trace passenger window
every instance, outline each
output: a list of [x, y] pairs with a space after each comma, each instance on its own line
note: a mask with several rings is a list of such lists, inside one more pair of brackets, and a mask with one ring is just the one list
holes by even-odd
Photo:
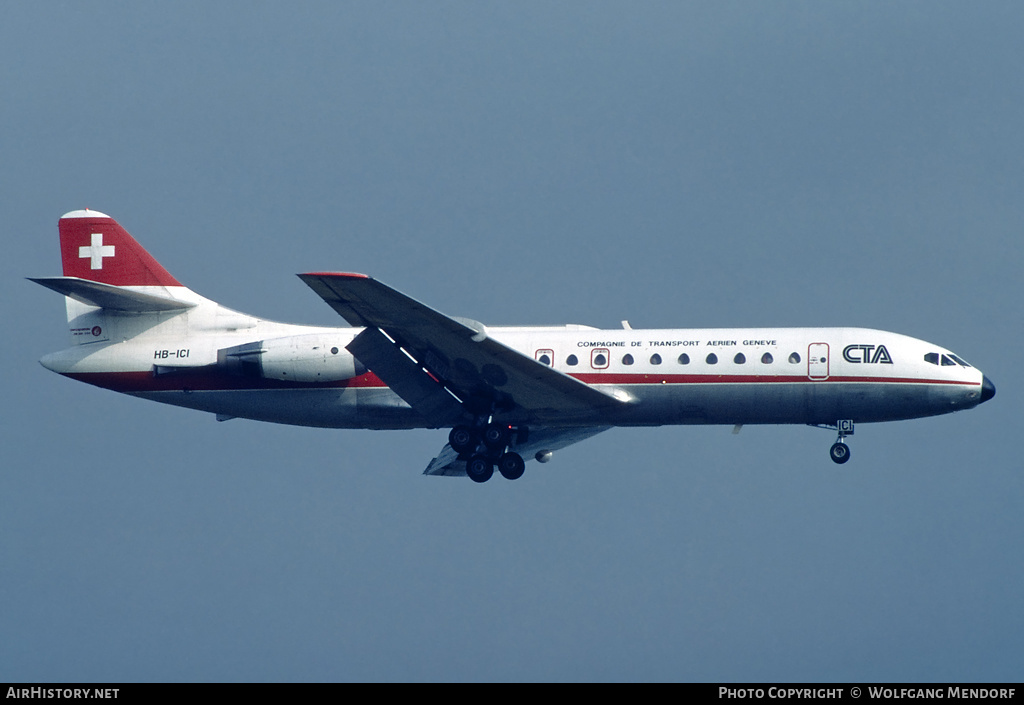
[[706, 363], [710, 365], [717, 364], [718, 360], [716, 353], [709, 353], [706, 358]]
[[549, 349], [540, 349], [535, 352], [535, 359], [542, 364], [547, 366], [551, 366], [553, 358], [553, 351]]
[[934, 352], [924, 354], [924, 360], [930, 364], [939, 365], [939, 354]]
[[661, 365], [662, 361], [661, 355], [656, 353], [651, 356], [650, 361], [651, 365]]
[[761, 360], [762, 364], [773, 364], [773, 356], [767, 352], [762, 355]]
[[745, 364], [746, 360], [744, 353], [737, 353], [734, 358], [734, 364]]
[[688, 365], [690, 362], [689, 354], [683, 353], [678, 356], [678, 363], [681, 365]]
[[788, 359], [789, 363], [796, 364], [800, 363], [801, 359], [799, 354], [793, 351], [790, 355]]
[[596, 348], [592, 350], [591, 360], [591, 364], [594, 369], [606, 369], [609, 364], [609, 351], [605, 348]]
[[627, 353], [622, 359], [622, 364], [629, 366], [634, 364], [634, 359], [632, 355]]
[[569, 366], [574, 366], [578, 365], [578, 359], [576, 355], [570, 354], [565, 362]]

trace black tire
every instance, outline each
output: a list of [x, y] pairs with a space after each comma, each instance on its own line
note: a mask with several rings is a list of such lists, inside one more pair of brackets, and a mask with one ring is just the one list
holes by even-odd
[[501, 456], [498, 462], [498, 470], [503, 477], [509, 480], [514, 480], [519, 478], [524, 474], [525, 468], [525, 462], [521, 456], [515, 452], [507, 452]]
[[850, 458], [850, 448], [844, 443], [838, 442], [833, 444], [830, 450], [830, 458], [837, 464], [845, 464]]
[[506, 424], [491, 423], [486, 426], [483, 433], [483, 442], [489, 449], [500, 451], [507, 447], [510, 439], [510, 430]]
[[481, 483], [488, 481], [492, 477], [494, 468], [492, 461], [484, 455], [473, 455], [467, 462], [466, 468], [467, 474], [474, 482]]
[[478, 443], [477, 437], [469, 426], [461, 425], [453, 427], [449, 435], [449, 444], [457, 453], [462, 454], [470, 453], [475, 450]]

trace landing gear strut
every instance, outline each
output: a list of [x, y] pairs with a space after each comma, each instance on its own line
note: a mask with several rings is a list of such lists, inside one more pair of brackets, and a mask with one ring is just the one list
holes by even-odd
[[[512, 438], [513, 429], [509, 425], [491, 422], [486, 423], [481, 418], [475, 426], [463, 425], [455, 426], [449, 434], [449, 444], [460, 456], [466, 458], [466, 472], [471, 479], [479, 483], [485, 482], [491, 478], [496, 465], [502, 476], [510, 480], [517, 479], [523, 475], [525, 468], [525, 461], [517, 452], [507, 450]], [[525, 428], [516, 430], [517, 438], [522, 442], [526, 432]]]
[[833, 461], [838, 464], [845, 464], [850, 458], [851, 452], [845, 441], [845, 436], [854, 434], [854, 422], [851, 420], [838, 420], [837, 425], [838, 439], [830, 448], [830, 456]]

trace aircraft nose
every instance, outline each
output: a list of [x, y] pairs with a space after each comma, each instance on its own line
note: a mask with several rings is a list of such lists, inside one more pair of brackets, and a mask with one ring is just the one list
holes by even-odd
[[995, 396], [996, 390], [994, 385], [988, 377], [983, 375], [983, 380], [981, 392], [981, 403], [987, 401]]

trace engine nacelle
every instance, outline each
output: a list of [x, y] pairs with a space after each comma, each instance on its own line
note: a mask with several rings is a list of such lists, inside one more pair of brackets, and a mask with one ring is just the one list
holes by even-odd
[[218, 365], [223, 367], [231, 374], [295, 382], [309, 383], [343, 381], [364, 374], [367, 370], [344, 346], [338, 335], [329, 333], [299, 335], [253, 342], [218, 350]]

